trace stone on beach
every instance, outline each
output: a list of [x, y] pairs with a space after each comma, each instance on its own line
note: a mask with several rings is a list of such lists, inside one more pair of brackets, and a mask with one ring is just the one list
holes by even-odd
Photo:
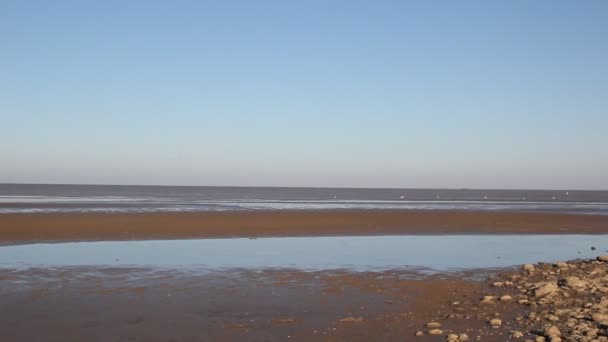
[[564, 279], [564, 281], [565, 285], [573, 289], [584, 288], [587, 286], [587, 282], [583, 281], [577, 277], [575, 276], [571, 276]]
[[534, 291], [534, 295], [536, 298], [540, 298], [553, 295], [554, 294], [559, 290], [559, 287], [553, 282], [544, 282], [537, 284], [537, 285]]
[[593, 321], [603, 324], [608, 325], [608, 314], [596, 313], [595, 313], [591, 315]]
[[523, 270], [529, 273], [530, 273], [534, 272], [535, 268], [534, 265], [530, 264], [526, 264], [522, 266]]
[[513, 300], [512, 296], [508, 295], [504, 295], [499, 298], [499, 300], [502, 302], [509, 302]]
[[512, 337], [515, 338], [522, 338], [524, 336], [522, 332], [520, 331], [512, 331], [511, 334]]
[[432, 329], [428, 331], [428, 334], [431, 335], [442, 335], [443, 333], [443, 331], [439, 329]]
[[552, 326], [550, 327], [545, 329], [544, 332], [545, 335], [550, 338], [559, 337], [561, 336], [561, 331], [556, 326]]
[[458, 335], [454, 334], [449, 334], [446, 339], [449, 342], [457, 342], [459, 339]]
[[600, 255], [602, 256], [598, 256], [597, 259], [598, 261], [607, 262], [608, 262], [608, 255]]
[[482, 300], [481, 299], [481, 304], [495, 304], [495, 296], [485, 295], [487, 296], [484, 296]]
[[426, 324], [426, 327], [431, 329], [440, 328], [442, 326], [441, 323], [437, 322], [430, 322]]
[[[474, 336], [474, 340], [510, 340], [558, 342], [564, 341], [597, 342], [608, 342], [608, 255], [596, 260], [576, 260], [568, 262], [540, 263], [536, 265], [522, 266], [523, 271], [508, 272], [492, 277], [478, 293], [483, 295], [483, 291], [491, 292], [481, 298], [479, 302], [471, 304], [464, 299], [458, 309], [462, 312], [468, 308], [470, 313], [466, 317], [485, 321], [487, 325]], [[452, 331], [448, 331], [447, 341], [461, 341], [453, 336]], [[499, 305], [510, 301], [510, 305]], [[491, 293], [497, 290], [503, 293]]]
[[502, 320], [498, 318], [494, 318], [489, 321], [489, 323], [493, 328], [497, 328], [501, 326], [502, 324]]

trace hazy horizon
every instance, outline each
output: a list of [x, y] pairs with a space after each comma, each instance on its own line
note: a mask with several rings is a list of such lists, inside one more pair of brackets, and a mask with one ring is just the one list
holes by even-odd
[[319, 189], [358, 189], [363, 190], [367, 189], [372, 190], [474, 190], [489, 191], [493, 190], [500, 191], [553, 191], [597, 191], [606, 192], [608, 189], [587, 189], [565, 188], [465, 188], [438, 188], [428, 187], [424, 188], [408, 187], [366, 187], [350, 186], [346, 187], [334, 186], [277, 186], [255, 185], [209, 185], [201, 184], [197, 185], [187, 184], [122, 184], [100, 183], [12, 183], [0, 182], [0, 185], [24, 185], [74, 186], [91, 186], [110, 187], [114, 186], [121, 187], [200, 187], [223, 188], [272, 188]]
[[135, 1], [73, 2], [18, 1], [0, 3], [0, 36], [3, 42], [0, 63], [0, 183], [208, 186], [250, 186], [427, 189], [513, 189], [604, 190], [608, 188], [608, 112], [608, 1], [575, 1], [495, 2], [477, 1], [449, 2], [354, 1], [258, 2]]

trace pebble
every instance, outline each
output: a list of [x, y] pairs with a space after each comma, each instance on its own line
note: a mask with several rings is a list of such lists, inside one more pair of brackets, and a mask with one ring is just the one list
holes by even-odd
[[509, 295], [504, 295], [499, 298], [499, 300], [502, 302], [508, 302], [512, 301], [512, 297]]
[[[530, 264], [526, 264], [522, 266], [523, 270], [529, 273], [531, 273], [535, 271], [535, 269], [534, 265]], [[608, 261], [608, 258], [607, 259]]]
[[578, 277], [574, 276], [569, 276], [571, 277], [566, 277], [564, 281], [563, 282], [569, 287], [573, 289], [582, 288], [586, 287], [588, 285], [587, 282], [580, 280]]
[[544, 330], [544, 334], [548, 337], [552, 338], [555, 337], [560, 337], [561, 335], [560, 329], [555, 326], [550, 326], [552, 327], [547, 328]]
[[536, 289], [535, 288], [534, 294], [536, 298], [540, 298], [551, 295], [555, 294], [559, 289], [557, 285], [553, 282], [548, 282], [540, 284]]
[[607, 262], [608, 262], [608, 255], [600, 255], [602, 256], [598, 256], [597, 259], [598, 261]]
[[446, 341], [453, 342], [458, 341], [459, 339], [458, 335], [454, 334], [449, 334], [446, 339], [448, 340]]
[[[530, 342], [554, 342], [569, 341], [592, 342], [608, 342], [606, 331], [608, 327], [608, 253], [595, 259], [584, 261], [560, 262], [554, 264], [522, 265], [523, 272], [508, 272], [497, 275], [485, 285], [490, 294], [481, 297], [480, 304], [490, 305], [477, 305], [468, 301], [458, 302], [457, 306], [448, 306], [449, 312], [441, 312], [443, 319], [475, 319], [487, 323], [486, 328], [476, 330], [472, 340], [480, 341], [491, 340], [518, 340]], [[429, 334], [444, 335], [445, 340], [453, 342], [468, 341], [468, 336], [438, 329], [442, 325], [436, 321], [437, 325], [426, 326]], [[496, 304], [508, 302], [514, 303], [507, 305]], [[491, 293], [498, 290], [504, 293], [500, 294]], [[531, 337], [525, 338], [529, 333]]]
[[592, 315], [592, 320], [599, 323], [606, 324], [608, 323], [608, 316], [607, 314], [595, 313], [593, 314]]
[[520, 331], [512, 331], [511, 334], [512, 337], [515, 338], [522, 338], [524, 336], [522, 332]]
[[426, 327], [431, 329], [440, 328], [442, 326], [441, 323], [437, 322], [430, 322], [426, 324]]
[[496, 318], [489, 320], [489, 324], [494, 328], [497, 328], [501, 326], [502, 324], [502, 320], [497, 318]]
[[495, 304], [495, 296], [485, 295], [487, 296], [484, 296], [482, 300], [481, 299], [481, 304]]

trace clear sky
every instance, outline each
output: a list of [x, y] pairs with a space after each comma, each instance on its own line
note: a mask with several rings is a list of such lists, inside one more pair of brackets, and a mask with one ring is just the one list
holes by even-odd
[[13, 1], [0, 1], [0, 182], [135, 184], [307, 186], [608, 189], [608, 1], [354, 1], [350, 0], [292, 1]]

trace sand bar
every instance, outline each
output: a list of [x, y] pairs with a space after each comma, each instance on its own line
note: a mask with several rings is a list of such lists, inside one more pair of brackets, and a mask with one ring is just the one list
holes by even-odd
[[171, 213], [113, 214], [84, 213], [80, 214], [0, 214], [0, 243], [4, 244], [49, 241], [71, 241], [169, 239], [194, 238], [294, 236], [371, 235], [414, 234], [608, 234], [608, 216], [537, 213], [492, 212], [408, 210], [337, 210], [333, 211], [279, 211]]

